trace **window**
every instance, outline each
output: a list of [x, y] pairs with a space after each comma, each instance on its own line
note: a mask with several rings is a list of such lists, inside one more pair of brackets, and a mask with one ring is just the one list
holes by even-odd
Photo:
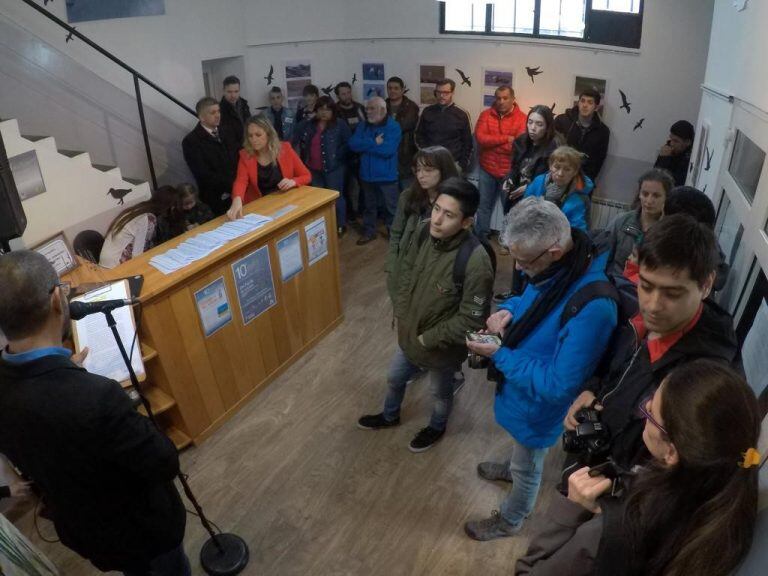
[[640, 14], [640, 0], [592, 0], [592, 9], [597, 10], [629, 13]]
[[738, 130], [728, 171], [750, 204], [753, 202], [756, 192], [765, 159], [765, 153], [751, 140], [741, 131]]
[[643, 0], [554, 0], [489, 0], [488, 5], [469, 0], [440, 1], [440, 33], [478, 34], [493, 36], [508, 35], [552, 38], [634, 48], [640, 48], [642, 25]]

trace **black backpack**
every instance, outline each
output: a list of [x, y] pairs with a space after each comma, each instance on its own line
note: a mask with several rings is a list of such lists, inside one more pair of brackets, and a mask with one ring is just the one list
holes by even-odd
[[[458, 292], [463, 292], [463, 288], [468, 262], [477, 247], [481, 246], [484, 248], [490, 259], [493, 271], [495, 276], [497, 267], [496, 254], [492, 247], [488, 241], [480, 238], [471, 230], [459, 248], [454, 263], [452, 275], [454, 286]], [[429, 236], [429, 224], [423, 226], [419, 232], [418, 244], [419, 250]]]

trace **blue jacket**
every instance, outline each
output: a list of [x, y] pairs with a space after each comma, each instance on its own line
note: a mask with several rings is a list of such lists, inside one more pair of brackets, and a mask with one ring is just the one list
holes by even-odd
[[[348, 125], [343, 120], [338, 120], [331, 125], [328, 125], [321, 135], [321, 149], [323, 165], [323, 172], [330, 172], [346, 164], [348, 153], [348, 142], [351, 134]], [[296, 128], [292, 143], [303, 163], [309, 168], [310, 145], [317, 129], [317, 123], [313, 120], [308, 120], [300, 123]]]
[[[398, 150], [401, 137], [401, 130], [399, 125], [395, 120], [388, 116], [385, 123], [375, 125], [368, 122], [359, 124], [349, 142], [350, 149], [360, 154], [360, 178], [367, 182], [396, 182], [398, 178]], [[383, 135], [383, 142], [379, 146], [374, 139], [379, 135]]]
[[[282, 108], [283, 141], [291, 142], [295, 128], [297, 123], [294, 111], [286, 106]], [[267, 106], [263, 111], [274, 127], [275, 122], [275, 114], [271, 107], [272, 106]]]
[[[503, 427], [520, 443], [530, 448], [545, 448], [555, 443], [562, 431], [562, 422], [570, 405], [592, 375], [608, 344], [617, 322], [617, 310], [614, 300], [599, 298], [591, 301], [574, 317], [560, 329], [560, 318], [565, 304], [580, 287], [592, 282], [607, 279], [604, 272], [609, 254], [605, 252], [596, 257], [589, 269], [570, 289], [558, 305], [514, 350], [503, 346], [491, 358], [496, 368], [503, 374], [504, 382], [502, 393], [496, 396], [494, 409], [497, 423]], [[519, 319], [533, 303], [541, 292], [547, 290], [552, 280], [537, 286], [529, 283], [521, 296], [511, 298], [498, 307], [509, 311]]]
[[[594, 188], [593, 182], [586, 175], [578, 174], [569, 189], [557, 203], [573, 228], [588, 232], [589, 214], [591, 206], [590, 196]], [[544, 197], [546, 190], [546, 182], [549, 172], [536, 177], [526, 188], [524, 197], [533, 196]]]

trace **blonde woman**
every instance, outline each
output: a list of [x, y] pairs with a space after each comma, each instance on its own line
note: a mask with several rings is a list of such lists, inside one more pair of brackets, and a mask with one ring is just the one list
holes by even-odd
[[232, 191], [232, 204], [226, 215], [232, 220], [243, 217], [243, 205], [264, 195], [277, 191], [286, 191], [292, 188], [309, 184], [312, 176], [288, 142], [281, 142], [273, 126], [266, 116], [259, 114], [248, 119], [245, 126], [245, 138], [242, 151], [240, 149], [237, 174]]

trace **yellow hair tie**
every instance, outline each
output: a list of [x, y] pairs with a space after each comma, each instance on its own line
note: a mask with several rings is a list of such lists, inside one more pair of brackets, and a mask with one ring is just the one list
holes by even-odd
[[739, 464], [739, 466], [746, 469], [750, 468], [754, 466], [759, 466], [761, 459], [760, 453], [754, 448], [750, 448], [742, 454], [743, 460]]

